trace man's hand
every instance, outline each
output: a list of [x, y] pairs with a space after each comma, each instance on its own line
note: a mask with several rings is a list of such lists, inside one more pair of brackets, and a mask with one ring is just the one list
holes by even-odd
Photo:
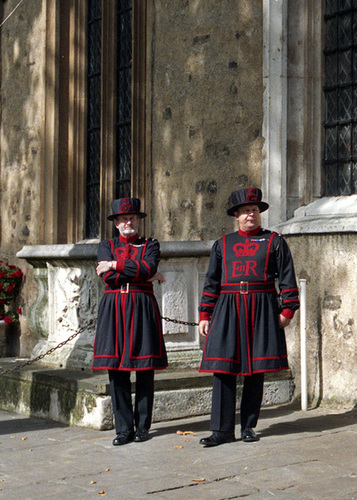
[[291, 321], [291, 319], [287, 318], [281, 314], [279, 316], [279, 327], [283, 329], [289, 325]]
[[209, 321], [207, 320], [201, 320], [199, 323], [199, 333], [204, 337], [206, 337], [208, 333], [209, 327]]
[[158, 281], [159, 284], [164, 283], [166, 281], [164, 277], [160, 272], [156, 272], [154, 276], [153, 276], [147, 281], [151, 282]]
[[111, 270], [115, 270], [116, 268], [116, 261], [100, 261], [97, 266], [96, 268], [96, 272], [99, 277], [104, 273], [108, 272]]

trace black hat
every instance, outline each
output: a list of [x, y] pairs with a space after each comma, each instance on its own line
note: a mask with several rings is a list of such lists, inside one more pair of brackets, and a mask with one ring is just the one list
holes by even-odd
[[261, 212], [263, 212], [269, 208], [269, 205], [261, 200], [262, 198], [262, 191], [257, 188], [245, 188], [234, 191], [230, 196], [229, 201], [231, 206], [227, 211], [227, 215], [234, 216], [235, 211], [236, 213], [239, 207], [246, 205], [251, 205], [253, 204], [258, 206]]
[[137, 198], [122, 198], [112, 201], [111, 205], [113, 213], [106, 218], [109, 220], [114, 220], [117, 216], [133, 214], [138, 215], [139, 218], [144, 218], [147, 214], [140, 211], [140, 200]]

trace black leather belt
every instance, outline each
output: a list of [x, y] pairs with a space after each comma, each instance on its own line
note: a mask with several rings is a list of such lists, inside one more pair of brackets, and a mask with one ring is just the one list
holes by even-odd
[[153, 285], [150, 283], [144, 284], [126, 283], [117, 288], [106, 288], [104, 292], [105, 293], [119, 293], [123, 294], [132, 293], [138, 292], [136, 293], [153, 293]]
[[238, 283], [231, 283], [233, 284], [227, 283], [221, 284], [221, 293], [239, 293], [245, 295], [250, 293], [269, 292], [277, 293], [276, 290], [274, 281], [262, 282], [252, 282], [242, 281]]

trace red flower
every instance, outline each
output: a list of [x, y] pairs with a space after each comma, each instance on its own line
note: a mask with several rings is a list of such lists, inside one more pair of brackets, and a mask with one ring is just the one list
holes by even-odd
[[14, 320], [10, 317], [6, 316], [4, 320], [6, 324], [11, 324], [13, 321]]
[[12, 293], [16, 285], [14, 283], [10, 284], [6, 289], [7, 294], [8, 293]]
[[21, 308], [17, 308], [16, 311], [18, 314], [22, 314], [22, 309]]
[[19, 269], [17, 269], [17, 270], [9, 274], [9, 277], [12, 278], [21, 278], [23, 275], [22, 271]]

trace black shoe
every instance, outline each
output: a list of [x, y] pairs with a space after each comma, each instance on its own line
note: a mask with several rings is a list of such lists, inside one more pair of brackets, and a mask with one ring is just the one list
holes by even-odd
[[136, 442], [140, 442], [147, 441], [149, 438], [149, 432], [147, 429], [143, 428], [138, 428], [136, 431], [134, 438], [135, 443]]
[[220, 445], [226, 443], [234, 442], [235, 438], [233, 433], [225, 432], [214, 431], [211, 436], [210, 436], [206, 438], [202, 438], [199, 442], [200, 444], [205, 446], [206, 447], [211, 447]]
[[252, 428], [246, 427], [248, 428], [243, 429], [241, 435], [242, 441], [245, 442], [252, 442], [259, 441], [259, 437], [258, 437], [255, 432]]
[[115, 446], [123, 445], [128, 443], [132, 441], [134, 436], [134, 434], [133, 430], [128, 429], [128, 430], [120, 432], [117, 435], [114, 439], [112, 443]]

